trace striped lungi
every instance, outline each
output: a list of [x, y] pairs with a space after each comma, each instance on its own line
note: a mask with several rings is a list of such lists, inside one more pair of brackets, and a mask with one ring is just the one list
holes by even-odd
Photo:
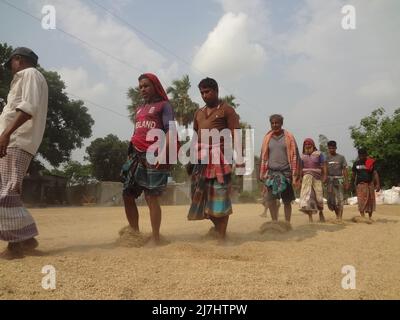
[[224, 183], [218, 182], [217, 178], [208, 178], [204, 177], [206, 165], [195, 165], [192, 175], [192, 183], [191, 188], [192, 202], [189, 211], [188, 220], [200, 220], [207, 219], [211, 217], [221, 218], [232, 214], [232, 205], [230, 197], [231, 189], [231, 174], [223, 175]]
[[8, 148], [6, 157], [0, 158], [0, 183], [1, 187], [0, 194], [0, 240], [11, 242], [20, 242], [34, 237], [38, 235], [38, 231], [34, 220], [30, 213], [23, 207], [21, 196], [23, 179], [26, 173], [32, 158], [32, 155], [18, 148]]

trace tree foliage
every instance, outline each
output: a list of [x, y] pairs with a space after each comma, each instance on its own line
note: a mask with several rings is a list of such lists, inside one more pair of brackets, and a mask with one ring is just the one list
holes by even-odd
[[143, 104], [145, 102], [144, 101], [140, 93], [139, 87], [132, 88], [132, 87], [128, 89], [128, 91], [127, 95], [130, 100], [131, 103], [128, 106], [128, 108], [129, 116], [132, 122], [134, 122], [134, 118], [136, 111], [137, 107]]
[[189, 90], [191, 86], [190, 80], [188, 75], [184, 75], [181, 79], [174, 80], [171, 86], [167, 88], [167, 93], [172, 96], [171, 101], [172, 107], [173, 105], [176, 121], [181, 125], [187, 127], [193, 122], [193, 118], [194, 114], [199, 107], [199, 105], [191, 100], [189, 94]]
[[[38, 69], [46, 79], [49, 90], [48, 110], [46, 127], [42, 143], [38, 151], [39, 155], [53, 166], [57, 167], [62, 163], [70, 160], [71, 153], [74, 149], [82, 147], [83, 139], [91, 137], [94, 122], [83, 102], [79, 100], [70, 100], [65, 92], [65, 85], [57, 72], [47, 71], [42, 68], [38, 67]], [[9, 71], [3, 70], [0, 80], [0, 98], [6, 99], [8, 93], [11, 80], [11, 75]], [[0, 44], [0, 63], [5, 63], [13, 48], [5, 44]]]
[[318, 138], [319, 150], [326, 155], [327, 155], [328, 151], [328, 144], [327, 146], [329, 139], [325, 136], [326, 135], [320, 134]]
[[43, 173], [47, 174], [51, 174], [60, 176], [68, 178], [68, 186], [79, 185], [85, 185], [94, 181], [95, 180], [92, 174], [93, 169], [91, 164], [82, 164], [77, 161], [69, 161], [63, 165], [62, 169], [52, 169], [51, 171], [47, 170]]
[[378, 108], [371, 113], [371, 115], [362, 119], [359, 126], [354, 126], [350, 127], [352, 140], [353, 139], [355, 148], [366, 148], [370, 156], [371, 156], [377, 160], [377, 168], [381, 178], [385, 186], [390, 186], [400, 184], [400, 108], [395, 110], [393, 116], [386, 116], [384, 108]]
[[88, 155], [86, 158], [92, 165], [93, 176], [100, 181], [120, 181], [120, 172], [122, 166], [126, 160], [129, 141], [121, 141], [117, 136], [110, 134], [103, 138], [97, 138], [87, 147], [86, 151]]

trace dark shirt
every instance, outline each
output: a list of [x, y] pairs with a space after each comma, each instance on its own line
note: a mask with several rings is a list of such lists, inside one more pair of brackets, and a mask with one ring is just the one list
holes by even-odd
[[367, 170], [365, 165], [365, 161], [357, 160], [353, 165], [352, 170], [354, 175], [355, 173], [356, 175], [356, 185], [363, 182], [368, 183], [372, 182], [373, 180], [373, 173], [375, 170], [375, 166], [373, 166], [372, 170]]

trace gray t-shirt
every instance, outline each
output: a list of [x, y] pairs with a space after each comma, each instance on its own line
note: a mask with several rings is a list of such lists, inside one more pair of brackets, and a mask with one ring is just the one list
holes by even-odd
[[326, 159], [328, 170], [328, 176], [343, 176], [343, 169], [348, 166], [344, 156], [337, 154], [334, 156], [328, 154]]
[[272, 136], [269, 143], [269, 159], [268, 166], [270, 170], [277, 171], [290, 171], [290, 167], [287, 154], [287, 148], [284, 134], [283, 133], [279, 136]]

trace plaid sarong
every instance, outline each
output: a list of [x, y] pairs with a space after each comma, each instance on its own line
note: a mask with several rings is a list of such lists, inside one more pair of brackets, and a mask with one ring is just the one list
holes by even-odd
[[30, 213], [23, 207], [21, 196], [23, 179], [26, 173], [32, 158], [32, 155], [21, 149], [17, 148], [8, 148], [6, 157], [0, 158], [0, 183], [1, 187], [0, 194], [0, 240], [11, 242], [20, 242], [34, 237], [38, 235], [38, 231], [34, 220]]
[[343, 186], [344, 182], [344, 178], [342, 177], [336, 177], [330, 176], [328, 177], [327, 188], [327, 202], [329, 210], [334, 211], [343, 209], [344, 203], [344, 188]]
[[191, 188], [192, 202], [189, 211], [188, 220], [200, 220], [207, 219], [210, 217], [214, 217], [218, 218], [227, 216], [232, 214], [232, 205], [230, 197], [231, 189], [231, 174], [224, 175], [224, 182], [220, 183], [217, 178], [213, 178], [209, 179], [205, 177], [205, 172], [207, 165], [201, 164], [194, 165], [192, 176], [192, 183]]
[[137, 198], [140, 196], [143, 191], [149, 195], [153, 195], [160, 196], [165, 189], [167, 185], [169, 173], [168, 169], [155, 168], [155, 166], [149, 164], [146, 159], [146, 152], [138, 152], [135, 148], [131, 148], [126, 162], [123, 166], [121, 172], [121, 180], [123, 183], [123, 191], [124, 195], [131, 195]]

